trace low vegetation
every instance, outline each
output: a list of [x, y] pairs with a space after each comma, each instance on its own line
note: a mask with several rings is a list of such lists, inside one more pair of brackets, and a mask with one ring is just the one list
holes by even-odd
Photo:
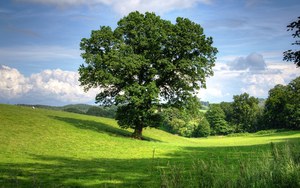
[[[238, 188], [243, 187], [259, 187], [264, 188], [283, 187], [296, 188], [300, 186], [300, 149], [299, 142], [288, 142], [280, 145], [272, 143], [270, 145], [271, 149], [270, 152], [257, 158], [253, 157], [237, 159], [237, 165], [228, 165], [223, 162], [225, 161], [215, 160], [196, 160], [188, 167], [180, 165], [167, 165], [167, 168], [161, 170], [161, 176], [162, 180], [161, 183], [162, 187], [220, 187]], [[231, 171], [234, 174], [230, 174]]]
[[224, 136], [211, 136], [207, 138], [187, 138], [170, 134], [161, 130], [148, 128], [144, 132], [144, 140], [136, 140], [131, 138], [131, 130], [120, 129], [115, 120], [59, 111], [8, 105], [0, 105], [0, 187], [218, 187], [222, 185], [229, 187], [247, 187], [251, 186], [258, 187], [299, 187], [299, 171], [300, 131], [265, 131], [251, 134]]

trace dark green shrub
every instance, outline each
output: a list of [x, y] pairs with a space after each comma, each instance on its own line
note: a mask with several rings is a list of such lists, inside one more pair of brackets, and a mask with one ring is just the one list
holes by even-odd
[[205, 117], [203, 117], [203, 118], [200, 122], [196, 128], [193, 133], [193, 137], [206, 137], [210, 135], [211, 131], [209, 123]]
[[226, 135], [232, 133], [233, 131], [232, 126], [231, 128], [225, 119], [225, 114], [220, 105], [218, 104], [212, 104], [211, 103], [210, 108], [206, 113], [205, 116], [209, 123], [210, 124], [211, 132], [212, 135]]
[[104, 117], [114, 118], [116, 113], [116, 108], [112, 107], [104, 107], [92, 106], [94, 107], [90, 107], [87, 111], [86, 114], [89, 115]]

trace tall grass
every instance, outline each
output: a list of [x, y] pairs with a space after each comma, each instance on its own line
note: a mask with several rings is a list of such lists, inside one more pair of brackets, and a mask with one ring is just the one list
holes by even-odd
[[221, 187], [246, 188], [251, 187], [272, 188], [277, 187], [296, 188], [300, 188], [300, 150], [299, 143], [291, 142], [287, 142], [283, 144], [278, 144], [270, 143], [271, 148], [270, 153], [266, 153], [262, 157], [254, 159], [241, 159], [236, 166], [229, 167], [222, 162], [209, 160], [209, 161], [198, 160], [193, 162], [192, 166], [188, 168], [181, 165], [172, 165], [168, 164], [166, 168], [160, 169], [161, 187], [168, 188], [195, 187]]

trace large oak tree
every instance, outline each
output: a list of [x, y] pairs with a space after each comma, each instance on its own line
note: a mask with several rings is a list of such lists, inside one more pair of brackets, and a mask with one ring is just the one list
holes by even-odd
[[107, 26], [103, 26], [98, 30], [92, 31], [90, 38], [83, 38], [80, 45], [82, 52], [82, 57], [86, 62], [79, 67], [80, 80], [81, 84], [87, 91], [91, 88], [99, 88], [99, 93], [96, 97], [96, 102], [101, 104], [108, 105], [114, 104], [119, 105], [116, 118], [120, 126], [124, 128], [134, 128], [133, 136], [136, 138], [141, 138], [143, 128], [149, 126], [157, 126], [159, 121], [159, 116], [156, 110], [160, 107], [161, 103], [181, 106], [194, 97], [195, 92], [201, 88], [206, 87], [206, 77], [213, 75], [213, 68], [216, 57], [217, 49], [212, 46], [213, 42], [211, 37], [205, 37], [202, 26], [184, 18], [177, 18], [174, 24], [161, 18], [153, 13], [148, 13], [142, 14], [134, 11], [120, 20], [117, 26], [114, 30]]

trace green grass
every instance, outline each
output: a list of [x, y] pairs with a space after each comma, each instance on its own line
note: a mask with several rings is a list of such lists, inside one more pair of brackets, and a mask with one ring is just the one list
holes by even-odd
[[162, 172], [168, 172], [169, 167], [173, 165], [185, 169], [186, 174], [196, 161], [206, 161], [226, 165], [225, 177], [234, 179], [239, 167], [238, 161], [244, 160], [251, 161], [259, 161], [260, 157], [268, 154], [271, 150], [270, 143], [281, 142], [288, 140], [293, 140], [300, 146], [300, 131], [287, 131], [283, 132], [269, 131], [248, 135], [225, 137], [218, 136], [206, 138], [185, 138], [169, 134], [160, 130], [147, 128], [143, 133], [146, 140], [140, 141], [129, 138], [133, 130], [124, 130], [119, 128], [115, 120], [58, 111], [54, 111], [43, 109], [33, 109], [26, 107], [6, 105], [0, 105], [0, 186], [5, 187], [133, 187], [159, 187], [163, 184], [162, 177]]

